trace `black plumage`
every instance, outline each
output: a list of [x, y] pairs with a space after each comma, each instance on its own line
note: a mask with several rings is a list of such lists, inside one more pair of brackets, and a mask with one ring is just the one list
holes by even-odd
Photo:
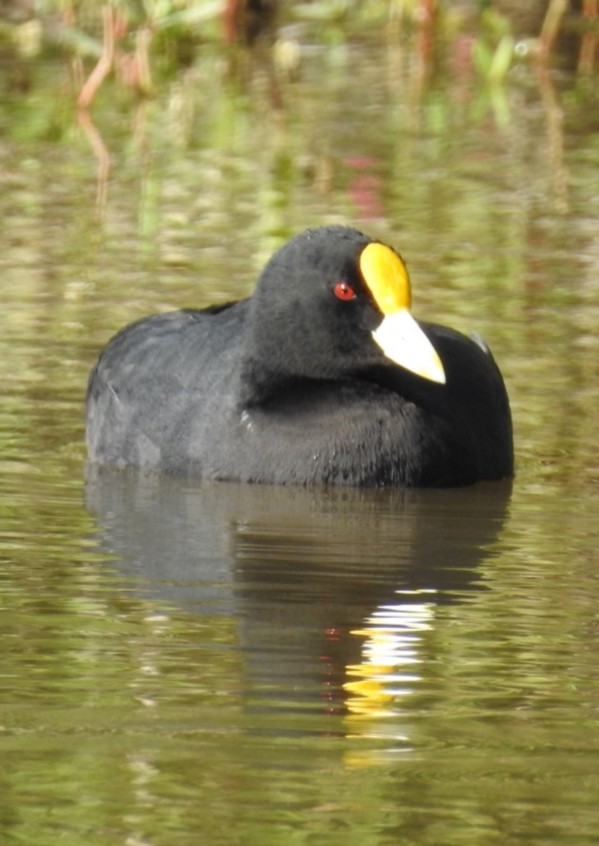
[[[487, 347], [447, 327], [414, 321], [408, 314], [410, 292], [404, 265], [395, 252], [346, 227], [326, 227], [305, 232], [290, 241], [267, 263], [252, 297], [223, 306], [152, 316], [126, 327], [108, 343], [90, 377], [87, 405], [87, 440], [90, 459], [97, 463], [213, 479], [282, 484], [319, 484], [421, 486], [453, 486], [509, 476], [513, 471], [512, 428], [508, 398], [501, 375]], [[406, 337], [396, 350], [396, 337], [405, 331]]]

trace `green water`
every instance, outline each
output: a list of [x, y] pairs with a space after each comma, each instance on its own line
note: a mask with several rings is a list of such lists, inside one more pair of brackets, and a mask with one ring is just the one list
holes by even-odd
[[[547, 844], [581, 846], [597, 842], [599, 780], [598, 377], [599, 111], [594, 89], [562, 74], [543, 87], [532, 69], [522, 67], [494, 94], [468, 73], [417, 85], [400, 53], [369, 44], [306, 51], [299, 76], [280, 75], [281, 108], [274, 108], [268, 77], [258, 66], [239, 83], [208, 47], [192, 66], [141, 105], [115, 84], [101, 92], [88, 124], [76, 122], [66, 70], [59, 64], [29, 67], [29, 88], [0, 104], [0, 292], [0, 843], [137, 846], [328, 844], [332, 846]], [[85, 472], [82, 405], [87, 374], [101, 345], [123, 324], [151, 312], [247, 295], [271, 250], [302, 227], [331, 222], [349, 222], [398, 247], [411, 267], [416, 315], [485, 335], [505, 374], [514, 413], [518, 473], [512, 487], [490, 485], [454, 492], [279, 491]]]

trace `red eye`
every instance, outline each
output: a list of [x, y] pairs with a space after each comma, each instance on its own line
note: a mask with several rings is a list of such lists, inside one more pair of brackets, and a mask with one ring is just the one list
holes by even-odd
[[335, 296], [341, 300], [346, 301], [356, 299], [356, 294], [352, 287], [348, 283], [344, 281], [339, 281], [334, 288], [334, 292]]

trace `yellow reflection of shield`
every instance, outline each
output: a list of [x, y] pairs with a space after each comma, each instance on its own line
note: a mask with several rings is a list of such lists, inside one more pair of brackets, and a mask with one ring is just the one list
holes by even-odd
[[358, 721], [370, 721], [398, 714], [400, 700], [413, 692], [420, 678], [416, 668], [420, 662], [419, 649], [423, 633], [431, 629], [435, 608], [431, 595], [435, 590], [419, 590], [411, 592], [402, 591], [400, 596], [403, 601], [378, 607], [367, 620], [364, 627], [352, 631], [353, 636], [364, 638], [361, 650], [363, 660], [358, 664], [348, 665], [346, 669], [348, 679], [343, 686], [349, 695], [346, 702], [352, 724], [351, 734], [369, 734], [365, 725], [361, 731]]

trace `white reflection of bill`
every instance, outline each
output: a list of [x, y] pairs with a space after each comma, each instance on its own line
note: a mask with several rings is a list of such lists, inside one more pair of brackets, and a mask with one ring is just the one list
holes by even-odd
[[389, 736], [387, 731], [377, 732], [376, 723], [381, 718], [397, 716], [401, 709], [401, 701], [414, 692], [417, 684], [421, 679], [417, 669], [422, 660], [419, 653], [423, 633], [432, 628], [436, 605], [433, 600], [437, 591], [424, 589], [415, 591], [397, 591], [399, 601], [379, 606], [368, 618], [363, 627], [352, 631], [352, 636], [364, 638], [361, 650], [362, 658], [360, 663], [346, 666], [348, 680], [343, 686], [348, 695], [346, 702], [351, 726], [350, 734], [373, 736]]

